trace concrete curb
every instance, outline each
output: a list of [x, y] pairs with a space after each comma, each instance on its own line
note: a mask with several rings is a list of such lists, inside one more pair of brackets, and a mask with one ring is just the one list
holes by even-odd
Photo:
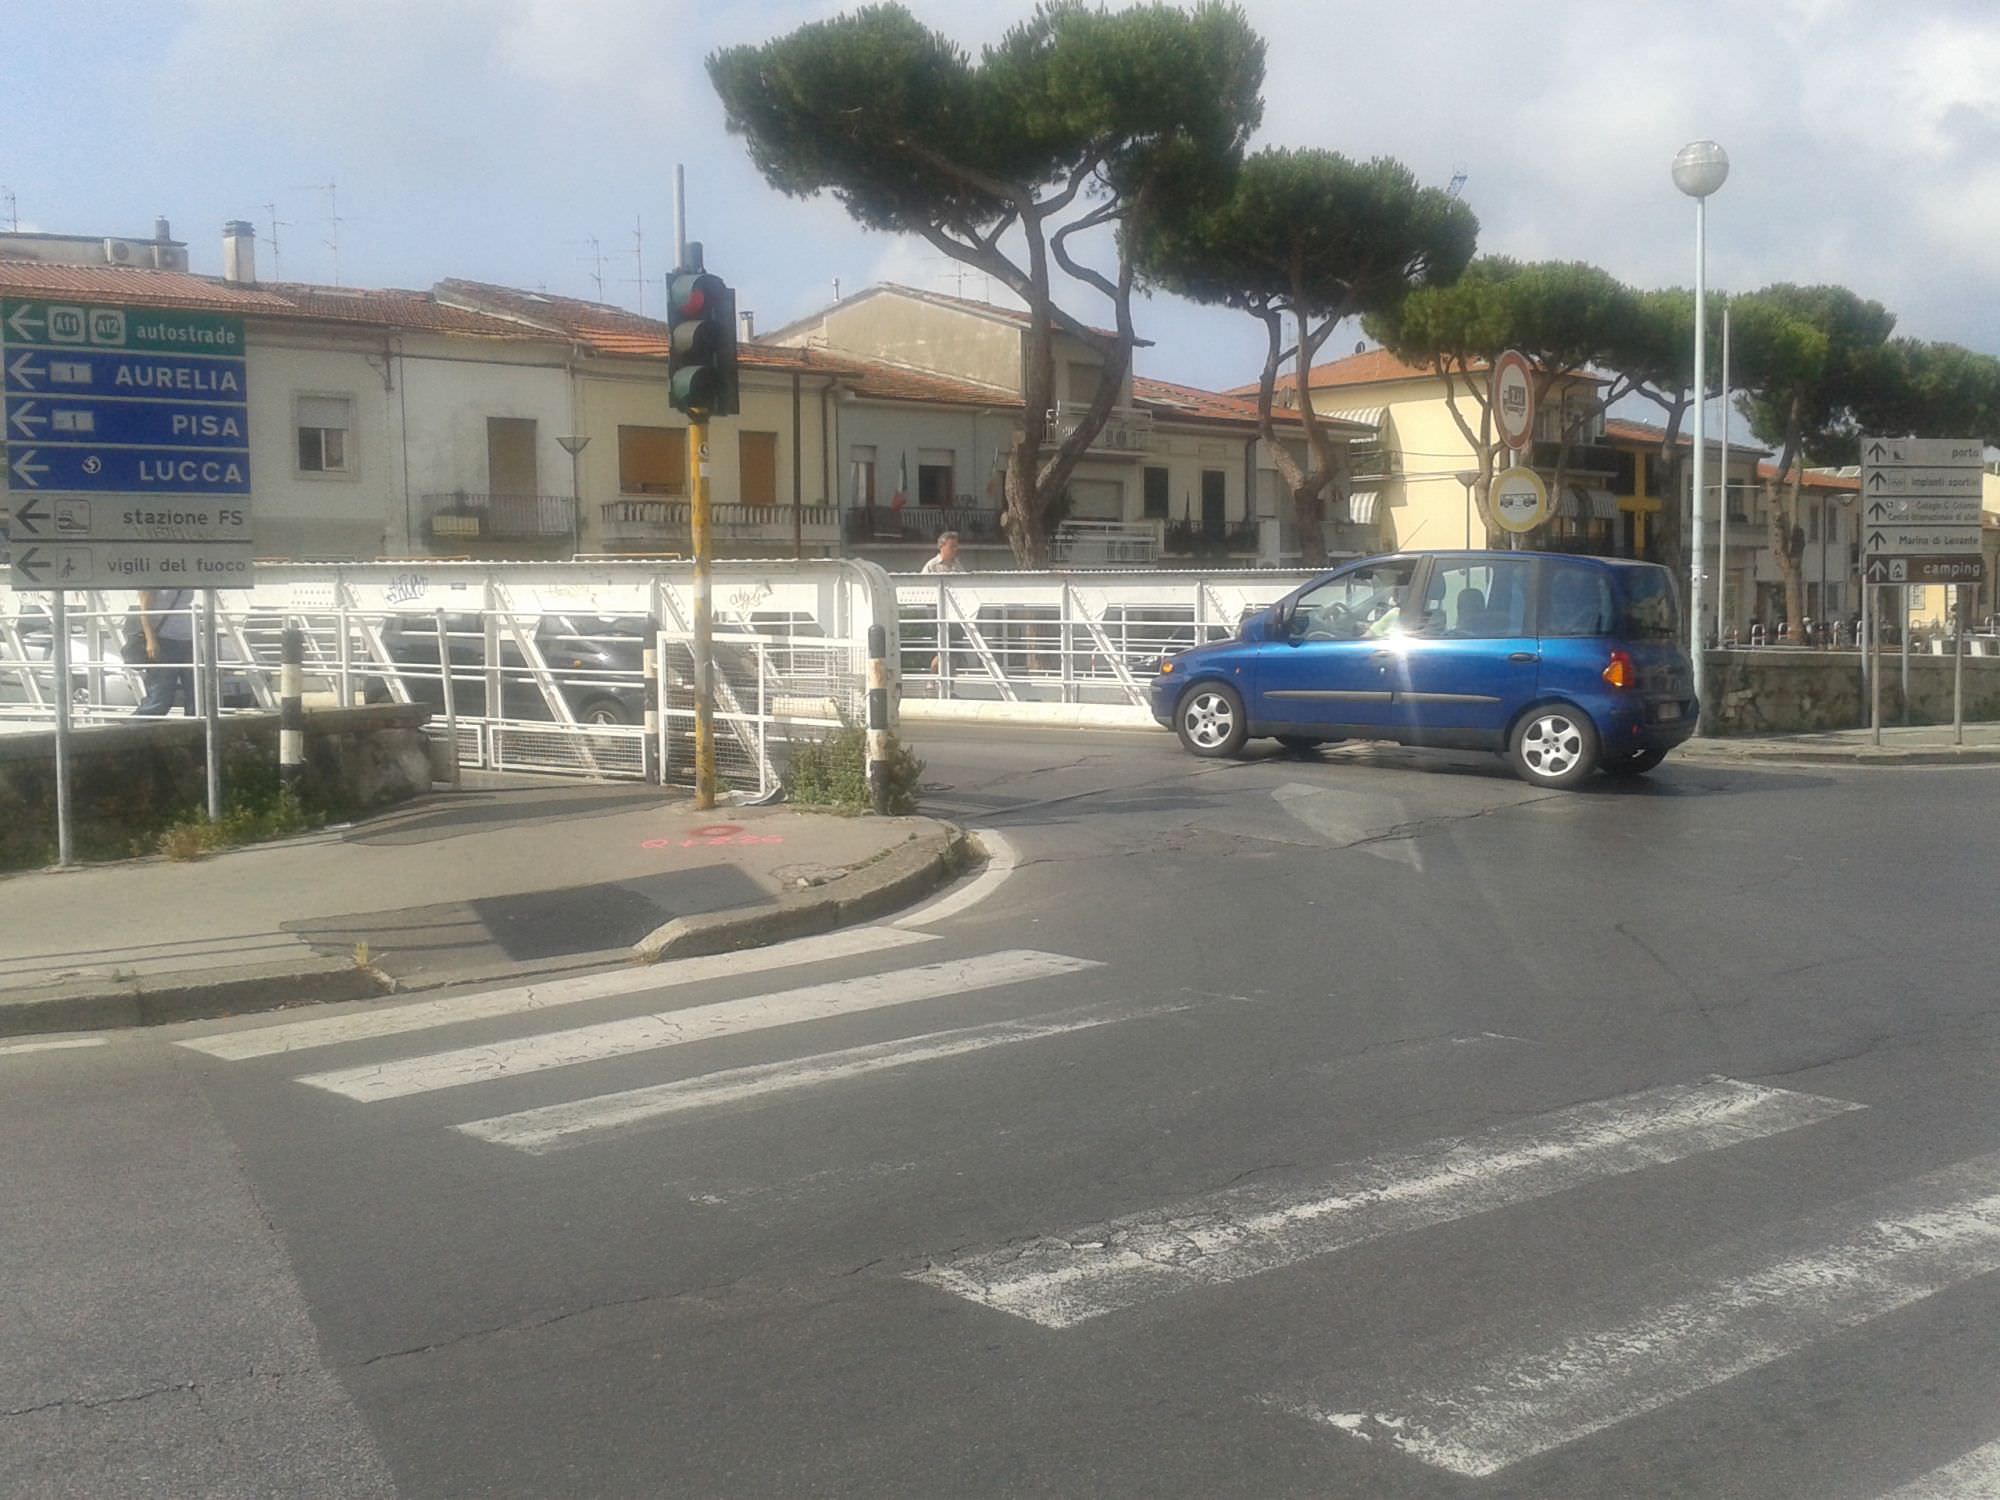
[[631, 948], [599, 951], [535, 965], [508, 964], [396, 977], [344, 958], [326, 958], [141, 978], [81, 981], [0, 996], [0, 1039], [56, 1033], [134, 1028], [273, 1011], [302, 1005], [383, 998], [481, 983], [524, 982], [618, 964], [649, 964], [665, 958], [733, 951], [865, 922], [914, 904], [956, 876], [969, 858], [969, 841], [961, 829], [938, 820], [918, 819], [908, 839], [824, 886], [783, 896], [772, 906], [674, 919]]
[[270, 1010], [305, 1003], [324, 1003], [375, 998], [391, 992], [394, 982], [374, 969], [355, 965], [351, 960], [327, 959], [306, 963], [270, 964], [129, 981], [53, 987], [47, 992], [0, 997], [0, 1037], [146, 1026]]
[[1167, 734], [1146, 709], [1128, 704], [1074, 704], [924, 699], [905, 697], [898, 706], [898, 717], [909, 725], [999, 724], [1013, 727], [1136, 731]]
[[1675, 752], [1675, 757], [1712, 764], [1755, 763], [1810, 765], [1910, 766], [2000, 764], [2000, 746], [1940, 746], [1915, 748], [1810, 746], [1775, 743], [1735, 746], [1724, 743], [1712, 746], [1685, 744]]
[[962, 829], [931, 819], [932, 824], [876, 860], [852, 870], [834, 882], [781, 898], [774, 906], [675, 918], [632, 946], [636, 961], [650, 964], [672, 958], [728, 952], [813, 935], [873, 919], [911, 905], [954, 878], [968, 858], [969, 840]]

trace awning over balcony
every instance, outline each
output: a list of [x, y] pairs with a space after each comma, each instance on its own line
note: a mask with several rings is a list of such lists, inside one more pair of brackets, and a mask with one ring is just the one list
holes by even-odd
[[1555, 515], [1572, 520], [1587, 520], [1616, 521], [1618, 514], [1617, 498], [1607, 490], [1578, 485], [1568, 485], [1556, 500]]
[[1387, 406], [1375, 406], [1371, 407], [1327, 412], [1321, 415], [1349, 422], [1360, 423], [1375, 427], [1379, 431], [1387, 411]]
[[1348, 517], [1351, 523], [1359, 525], [1373, 524], [1376, 520], [1379, 492], [1374, 490], [1352, 492], [1348, 499]]

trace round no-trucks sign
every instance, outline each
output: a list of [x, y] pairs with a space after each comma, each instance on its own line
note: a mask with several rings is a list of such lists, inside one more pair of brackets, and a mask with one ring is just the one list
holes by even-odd
[[1517, 351], [1509, 350], [1501, 354], [1493, 366], [1490, 390], [1490, 401], [1498, 434], [1506, 446], [1517, 451], [1524, 449], [1532, 438], [1535, 410], [1535, 398], [1532, 366], [1526, 357]]
[[1497, 524], [1511, 533], [1525, 533], [1534, 529], [1548, 518], [1549, 498], [1545, 483], [1533, 469], [1515, 467], [1501, 472], [1492, 481], [1491, 505]]

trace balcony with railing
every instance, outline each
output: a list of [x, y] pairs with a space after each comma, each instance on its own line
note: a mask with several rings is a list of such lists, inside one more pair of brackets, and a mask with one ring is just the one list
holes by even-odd
[[939, 534], [955, 530], [963, 543], [976, 544], [1005, 542], [998, 510], [968, 506], [947, 507], [918, 505], [890, 506], [851, 506], [844, 514], [844, 535], [851, 544], [908, 543], [934, 545]]
[[1161, 550], [1163, 555], [1170, 557], [1220, 558], [1229, 557], [1256, 557], [1260, 550], [1261, 529], [1258, 520], [1250, 519], [1214, 526], [1193, 519], [1165, 522]]
[[[709, 505], [711, 533], [719, 541], [790, 542], [796, 534], [803, 541], [825, 546], [838, 537], [838, 513], [834, 506], [728, 503]], [[691, 542], [692, 533], [692, 505], [688, 499], [630, 497], [600, 504], [600, 524], [605, 540], [615, 542]]]
[[420, 531], [436, 544], [457, 548], [467, 543], [489, 541], [520, 542], [567, 540], [573, 536], [576, 516], [575, 500], [567, 496], [528, 494], [497, 494], [456, 491], [425, 494], [421, 497]]
[[[1572, 440], [1563, 473], [1567, 476], [1590, 474], [1612, 475], [1618, 471], [1618, 450], [1597, 441]], [[1529, 459], [1532, 467], [1550, 474], [1555, 471], [1561, 445], [1555, 441], [1538, 438], [1531, 445]]]
[[[1090, 442], [1087, 452], [1102, 455], [1142, 455], [1154, 450], [1154, 418], [1151, 412], [1115, 406], [1110, 412], [1103, 426]], [[1088, 411], [1088, 403], [1060, 401], [1046, 414], [1049, 426], [1047, 444], [1052, 447], [1059, 445], [1074, 431]]]

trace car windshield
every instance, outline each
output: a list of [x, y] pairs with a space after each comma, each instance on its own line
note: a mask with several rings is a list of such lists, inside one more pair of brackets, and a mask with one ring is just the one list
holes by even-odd
[[1658, 567], [1635, 567], [1622, 571], [1623, 607], [1620, 634], [1628, 639], [1651, 640], [1678, 640], [1681, 633], [1679, 606], [1673, 579], [1666, 569]]

